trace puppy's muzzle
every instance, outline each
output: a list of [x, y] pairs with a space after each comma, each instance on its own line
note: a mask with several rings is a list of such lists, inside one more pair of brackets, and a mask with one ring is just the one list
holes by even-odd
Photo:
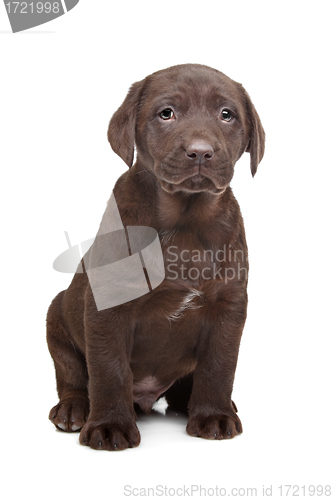
[[215, 151], [212, 145], [205, 141], [201, 140], [194, 140], [184, 149], [186, 162], [187, 167], [180, 172], [168, 172], [167, 178], [160, 178], [163, 189], [169, 192], [181, 190], [188, 192], [197, 192], [208, 191], [218, 195], [224, 190], [225, 186], [220, 184], [216, 174], [215, 169], [211, 160], [214, 159]]

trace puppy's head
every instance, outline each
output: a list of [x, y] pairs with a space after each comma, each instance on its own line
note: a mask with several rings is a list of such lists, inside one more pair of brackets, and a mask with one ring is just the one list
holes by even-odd
[[134, 84], [131, 88], [124, 102], [111, 119], [108, 132], [108, 138], [113, 150], [131, 167], [133, 162], [134, 144], [136, 144], [139, 164], [153, 171], [164, 190], [170, 193], [180, 191], [193, 193], [204, 191], [219, 194], [223, 192], [232, 179], [235, 163], [246, 150], [251, 154], [251, 170], [253, 177], [264, 154], [265, 134], [258, 115], [247, 93], [241, 85], [218, 71], [205, 66], [188, 64], [173, 67], [157, 72]]

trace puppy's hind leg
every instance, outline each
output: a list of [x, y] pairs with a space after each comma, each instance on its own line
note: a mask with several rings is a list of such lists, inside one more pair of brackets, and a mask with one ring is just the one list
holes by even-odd
[[49, 418], [56, 427], [67, 432], [74, 432], [80, 430], [86, 422], [89, 412], [89, 404], [87, 388], [88, 378], [86, 362], [84, 357], [72, 340], [64, 325], [62, 314], [62, 300], [65, 292], [61, 292], [55, 298], [49, 307], [47, 318], [47, 341], [50, 353], [53, 359], [56, 373], [57, 389], [59, 397], [59, 402], [56, 406], [52, 408], [49, 414]]
[[188, 414], [188, 405], [190, 398], [192, 390], [193, 382], [193, 375], [191, 374], [177, 380], [162, 396], [164, 396], [168, 404], [167, 411], [172, 411], [178, 413]]

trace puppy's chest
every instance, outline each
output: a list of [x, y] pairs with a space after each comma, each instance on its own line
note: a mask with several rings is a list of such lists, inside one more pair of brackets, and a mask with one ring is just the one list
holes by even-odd
[[172, 235], [172, 233], [164, 233], [161, 239], [165, 270], [165, 278], [171, 282], [180, 281], [195, 289], [200, 290], [207, 281], [223, 279], [221, 272], [229, 261], [230, 253], [230, 248], [224, 243], [216, 244], [202, 243], [199, 239], [192, 235], [185, 234], [177, 235]]

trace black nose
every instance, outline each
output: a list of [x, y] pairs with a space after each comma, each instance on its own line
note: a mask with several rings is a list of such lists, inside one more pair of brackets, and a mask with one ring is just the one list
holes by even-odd
[[212, 158], [214, 154], [214, 150], [212, 146], [209, 144], [203, 141], [195, 141], [187, 147], [186, 152], [187, 157], [191, 159], [198, 160], [208, 160]]

